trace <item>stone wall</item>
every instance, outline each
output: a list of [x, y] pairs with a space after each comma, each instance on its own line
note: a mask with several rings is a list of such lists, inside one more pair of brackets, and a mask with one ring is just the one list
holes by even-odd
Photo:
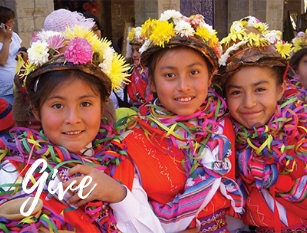
[[[277, 29], [283, 31], [284, 25], [290, 11], [297, 11], [298, 15], [304, 12], [303, 5], [303, 0], [287, 0], [285, 5], [285, 0], [214, 0], [214, 27], [218, 32], [218, 37], [221, 38], [227, 35], [230, 26], [233, 21], [238, 20], [247, 15], [253, 15], [263, 21], [268, 23], [271, 29]], [[98, 18], [99, 18], [104, 27], [104, 35], [116, 43], [119, 39], [125, 35], [125, 31], [127, 27], [127, 22], [135, 26], [140, 26], [146, 19], [159, 17], [162, 12], [167, 9], [173, 9], [180, 10], [180, 0], [96, 0], [100, 5]], [[32, 34], [42, 28], [45, 17], [54, 10], [53, 0], [0, 0], [0, 5], [9, 7], [15, 11], [16, 15], [16, 26], [15, 30], [23, 40], [23, 45], [28, 46]]]
[[43, 27], [43, 23], [45, 18], [49, 13], [53, 11], [54, 7], [52, 0], [0, 0], [0, 5], [5, 6], [10, 8], [15, 11], [16, 17], [16, 25], [13, 31], [17, 32], [23, 41], [22, 43], [25, 47], [29, 47], [29, 44], [33, 33], [39, 31]]

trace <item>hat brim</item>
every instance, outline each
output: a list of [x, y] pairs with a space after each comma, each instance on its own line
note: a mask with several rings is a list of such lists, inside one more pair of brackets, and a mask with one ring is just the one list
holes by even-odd
[[248, 47], [244, 49], [239, 51], [235, 54], [228, 58], [226, 66], [221, 66], [218, 74], [213, 77], [213, 82], [216, 83], [222, 87], [227, 80], [227, 78], [239, 70], [243, 66], [256, 66], [279, 67], [285, 67], [286, 69], [287, 63], [287, 59], [284, 58], [272, 48], [270, 46], [263, 50], [256, 47]]
[[99, 67], [92, 63], [82, 64], [75, 64], [66, 61], [64, 56], [62, 55], [52, 59], [29, 74], [26, 79], [26, 83], [27, 83], [26, 87], [28, 88], [32, 86], [33, 81], [35, 81], [37, 77], [43, 74], [50, 72], [64, 70], [79, 70], [83, 72], [91, 75], [97, 78], [101, 81], [105, 88], [107, 96], [108, 97], [110, 96], [112, 88], [112, 84], [110, 79]]
[[212, 66], [214, 70], [216, 70], [218, 66], [218, 59], [214, 51], [201, 40], [199, 38], [195, 37], [181, 37], [177, 36], [179, 37], [173, 37], [169, 42], [164, 44], [164, 47], [156, 46], [151, 46], [145, 51], [141, 54], [141, 62], [143, 66], [147, 66], [151, 56], [158, 51], [164, 48], [186, 47], [191, 48], [198, 51], [199, 52], [204, 55], [204, 56], [209, 62]]

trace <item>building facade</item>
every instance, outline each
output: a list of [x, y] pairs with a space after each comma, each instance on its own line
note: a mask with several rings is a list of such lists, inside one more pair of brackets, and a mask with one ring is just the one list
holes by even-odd
[[[303, 13], [305, 13], [305, 0], [0, 0], [0, 5], [8, 7], [14, 10], [16, 14], [16, 26], [15, 30], [23, 40], [23, 46], [28, 47], [32, 34], [42, 28], [45, 17], [51, 12], [58, 7], [58, 2], [70, 3], [69, 7], [82, 11], [82, 5], [87, 2], [90, 3], [96, 2], [96, 9], [94, 9], [104, 28], [104, 36], [119, 44], [120, 47], [125, 47], [127, 31], [131, 26], [140, 26], [147, 18], [155, 18], [159, 17], [160, 13], [167, 9], [173, 9], [178, 10], [187, 15], [199, 13], [205, 16], [205, 20], [217, 30], [219, 38], [223, 37], [227, 34], [229, 27], [232, 22], [245, 16], [252, 15], [269, 24], [270, 28], [282, 31], [286, 40], [290, 40], [294, 36], [293, 24], [297, 23], [296, 19]], [[290, 15], [296, 21], [291, 23]]]

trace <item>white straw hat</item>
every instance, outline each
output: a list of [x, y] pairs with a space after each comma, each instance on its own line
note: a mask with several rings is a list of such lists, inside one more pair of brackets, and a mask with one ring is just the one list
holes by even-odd
[[47, 30], [59, 32], [64, 32], [68, 26], [70, 29], [76, 25], [78, 25], [85, 28], [90, 30], [94, 25], [95, 23], [93, 19], [91, 18], [86, 18], [80, 13], [76, 12], [72, 12], [68, 10], [64, 9], [58, 9], [49, 14], [46, 18], [44, 22], [44, 30], [49, 31]]

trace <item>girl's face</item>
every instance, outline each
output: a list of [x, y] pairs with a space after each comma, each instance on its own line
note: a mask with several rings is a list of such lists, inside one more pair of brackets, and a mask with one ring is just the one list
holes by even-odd
[[94, 92], [90, 86], [82, 80], [76, 79], [75, 78], [73, 82], [66, 81], [54, 90], [51, 93], [43, 104], [40, 110], [40, 119], [38, 112], [34, 112], [35, 116], [40, 120], [45, 134], [51, 142], [64, 147], [70, 151], [77, 154], [89, 144], [94, 139], [98, 132], [103, 110], [99, 92]]
[[139, 50], [141, 47], [141, 46], [136, 44], [132, 44], [131, 46], [132, 52], [132, 56], [133, 64], [135, 65], [139, 65], [140, 63], [140, 58], [141, 52], [140, 54]]
[[157, 93], [159, 99], [164, 107], [176, 114], [183, 116], [193, 114], [202, 104], [206, 98], [208, 93], [208, 88], [211, 83], [211, 78], [209, 75], [207, 64], [203, 57], [195, 50], [188, 48], [174, 48], [167, 50], [157, 62], [154, 71], [154, 76], [150, 84], [152, 91]]
[[296, 72], [299, 77], [300, 81], [305, 89], [307, 89], [307, 54], [303, 56], [300, 60], [298, 65], [297, 70]]
[[95, 23], [91, 30], [94, 34], [96, 34], [99, 39], [101, 39], [102, 36], [101, 31], [96, 23]]
[[273, 73], [272, 68], [255, 66], [245, 66], [231, 76], [227, 82], [225, 87], [226, 89], [226, 97], [229, 111], [232, 117], [245, 127], [250, 128], [257, 123], [261, 124], [256, 126], [264, 125], [268, 122], [276, 110], [277, 105], [277, 101], [281, 99], [285, 89], [285, 82], [281, 85], [277, 85], [277, 79], [276, 74]]

